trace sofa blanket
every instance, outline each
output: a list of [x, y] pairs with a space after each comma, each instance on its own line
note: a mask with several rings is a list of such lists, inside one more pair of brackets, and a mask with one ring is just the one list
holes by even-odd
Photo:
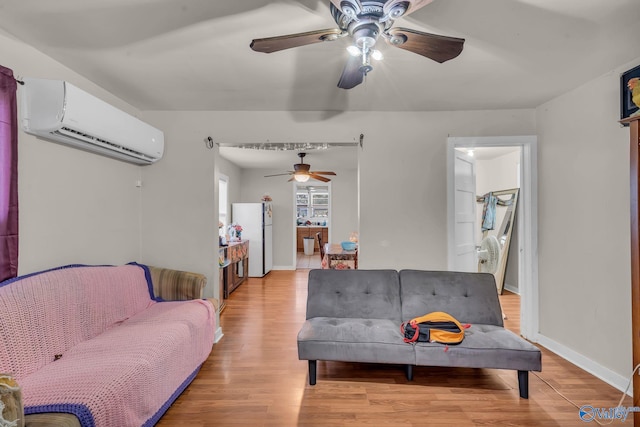
[[154, 298], [149, 272], [144, 266], [69, 266], [0, 283], [0, 372], [12, 372], [22, 389], [26, 414], [53, 412], [73, 413], [83, 426], [133, 426], [154, 425], [169, 406], [192, 380], [211, 351], [215, 326], [215, 314], [212, 304], [203, 300], [157, 302]]

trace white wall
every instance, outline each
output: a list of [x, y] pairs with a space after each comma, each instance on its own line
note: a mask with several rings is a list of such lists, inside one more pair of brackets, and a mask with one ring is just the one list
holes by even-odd
[[518, 174], [521, 154], [519, 148], [512, 152], [492, 159], [484, 160], [477, 160], [477, 179], [476, 184], [477, 194], [481, 195], [491, 191], [507, 190], [518, 187]]
[[373, 114], [366, 122], [365, 145], [360, 157], [360, 229], [361, 259], [358, 264], [363, 268], [406, 268], [447, 269], [446, 144], [447, 136], [499, 136], [531, 134], [535, 132], [534, 113], [530, 110], [506, 110], [499, 111], [435, 112], [391, 114], [387, 113]]
[[351, 170], [336, 170], [337, 176], [331, 177], [332, 181], [331, 194], [332, 198], [331, 205], [331, 223], [329, 239], [330, 242], [340, 242], [349, 239], [351, 232], [358, 232], [358, 202], [357, 179], [357, 169]]
[[241, 181], [242, 171], [239, 167], [218, 155], [216, 155], [216, 162], [217, 172], [227, 176], [229, 180], [228, 183], [228, 202], [227, 211], [230, 219], [231, 213], [231, 203], [241, 200], [240, 199], [242, 179]]
[[[140, 217], [139, 190], [135, 185], [140, 176], [140, 167], [112, 159], [99, 156], [40, 139], [20, 131], [18, 137], [19, 237], [19, 275], [72, 263], [97, 264], [119, 264], [139, 260]], [[0, 63], [13, 70], [16, 76], [67, 80], [75, 85], [136, 116], [136, 110], [77, 74], [27, 45], [0, 33]], [[20, 106], [20, 86], [18, 86], [18, 110]]]
[[[205, 273], [213, 284], [217, 270], [217, 223], [213, 198], [216, 149], [207, 151], [202, 140], [210, 135], [217, 142], [280, 140], [316, 141], [319, 134], [326, 141], [346, 141], [365, 134], [364, 147], [359, 154], [361, 268], [419, 268], [446, 269], [446, 139], [448, 135], [465, 136], [491, 136], [531, 134], [535, 128], [533, 110], [400, 113], [372, 113], [360, 112], [339, 114], [331, 117], [314, 112], [145, 112], [142, 118], [164, 129], [167, 142], [165, 158], [151, 169], [143, 169], [144, 189], [143, 205], [142, 257], [145, 262], [168, 264]], [[293, 190], [288, 186], [277, 186], [262, 177], [277, 170], [242, 171], [240, 201], [256, 201], [267, 191], [274, 199], [275, 235], [274, 265], [285, 266], [291, 264], [286, 254], [293, 241]], [[350, 226], [347, 230], [336, 230], [330, 239], [339, 239], [354, 227]]]
[[144, 120], [165, 131], [165, 157], [150, 168], [142, 168], [143, 191], [141, 200], [143, 220], [141, 230], [141, 258], [145, 263], [201, 273], [208, 277], [205, 296], [218, 296], [218, 217], [217, 176], [214, 171], [218, 152], [217, 145], [208, 150], [203, 140], [210, 135], [215, 135], [213, 126], [208, 123], [208, 115], [194, 112], [186, 113], [158, 112], [144, 114]]
[[539, 152], [538, 156], [539, 182], [539, 240], [540, 332], [546, 344], [566, 354], [573, 352], [586, 359], [584, 363], [596, 363], [624, 378], [631, 373], [630, 239], [629, 152], [629, 129], [619, 126], [619, 73], [640, 63], [640, 59], [615, 70], [537, 108]]

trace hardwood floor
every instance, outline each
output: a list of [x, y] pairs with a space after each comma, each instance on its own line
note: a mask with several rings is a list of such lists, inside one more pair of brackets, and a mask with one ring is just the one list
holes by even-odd
[[[230, 295], [221, 320], [224, 337], [218, 342], [196, 378], [161, 419], [157, 426], [279, 427], [298, 426], [391, 426], [395, 427], [446, 426], [584, 426], [577, 409], [538, 377], [530, 373], [529, 400], [519, 399], [516, 372], [487, 369], [463, 369], [414, 367], [414, 381], [407, 382], [402, 366], [318, 361], [318, 381], [316, 386], [308, 385], [307, 362], [298, 360], [296, 341], [297, 333], [305, 319], [307, 270], [293, 271], [273, 271], [261, 279], [251, 278]], [[579, 406], [588, 405], [598, 408], [615, 407], [622, 393], [543, 348], [543, 372], [537, 374]], [[516, 331], [519, 327], [519, 296], [506, 292], [501, 298], [506, 315], [505, 326]], [[632, 415], [623, 423], [617, 420], [611, 425], [633, 425]], [[631, 399], [627, 398], [622, 406], [631, 406]]]

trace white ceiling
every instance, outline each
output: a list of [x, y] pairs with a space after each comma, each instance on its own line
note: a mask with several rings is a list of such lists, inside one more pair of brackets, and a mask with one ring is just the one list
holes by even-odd
[[[141, 110], [163, 110], [394, 111], [434, 111], [518, 108], [532, 108], [640, 56], [640, 43], [628, 43], [637, 38], [640, 9], [640, 0], [436, 0], [394, 25], [466, 39], [462, 55], [442, 65], [410, 52], [380, 44], [386, 59], [376, 65], [364, 84], [347, 91], [335, 87], [346, 59], [346, 39], [306, 46], [269, 54], [254, 52], [248, 47], [252, 39], [336, 27], [329, 11], [329, 0], [245, 0], [237, 1], [205, 0], [0, 0], [0, 31], [28, 43]], [[291, 165], [296, 161], [295, 153], [291, 153]]]

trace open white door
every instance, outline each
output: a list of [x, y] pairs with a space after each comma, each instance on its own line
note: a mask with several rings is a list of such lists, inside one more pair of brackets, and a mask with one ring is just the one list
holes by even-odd
[[476, 225], [477, 221], [476, 214], [476, 168], [475, 159], [459, 150], [454, 150], [454, 168], [455, 172], [453, 210], [455, 214], [454, 233], [454, 251], [453, 271], [478, 272], [478, 266], [476, 246]]

